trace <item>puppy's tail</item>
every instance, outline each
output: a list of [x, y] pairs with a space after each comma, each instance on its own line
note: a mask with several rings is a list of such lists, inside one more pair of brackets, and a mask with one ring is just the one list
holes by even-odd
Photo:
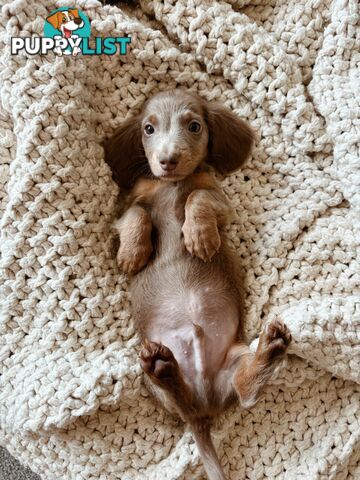
[[210, 429], [210, 420], [207, 418], [201, 418], [191, 422], [191, 426], [197, 446], [199, 450], [202, 461], [209, 480], [226, 480], [224, 473], [221, 466], [211, 438]]

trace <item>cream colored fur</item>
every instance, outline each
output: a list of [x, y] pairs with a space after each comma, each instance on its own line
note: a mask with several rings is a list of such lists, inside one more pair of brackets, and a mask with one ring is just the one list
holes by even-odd
[[[157, 90], [180, 87], [192, 89], [208, 100], [222, 101], [251, 124], [259, 139], [247, 168], [225, 179], [222, 186], [236, 213], [227, 233], [245, 267], [247, 328], [250, 336], [260, 331], [263, 323], [279, 315], [292, 330], [294, 355], [268, 387], [262, 400], [249, 412], [234, 408], [218, 420], [214, 442], [228, 478], [338, 480], [359, 478], [360, 402], [359, 371], [360, 254], [359, 71], [359, 16], [357, 0], [184, 1], [144, 2], [133, 10], [104, 7], [96, 0], [78, 0], [75, 5], [91, 19], [93, 36], [133, 35], [130, 53], [125, 57], [100, 57], [10, 56], [10, 36], [43, 34], [44, 21], [51, 8], [48, 1], [4, 1], [1, 16], [0, 144], [1, 252], [1, 278], [0, 415], [1, 443], [46, 480], [200, 479], [203, 471], [190, 432], [152, 403], [143, 384], [137, 357], [138, 341], [130, 315], [127, 278], [118, 272], [110, 227], [116, 216], [117, 189], [104, 162], [101, 141]], [[73, 2], [61, 0], [55, 6], [73, 6]]]

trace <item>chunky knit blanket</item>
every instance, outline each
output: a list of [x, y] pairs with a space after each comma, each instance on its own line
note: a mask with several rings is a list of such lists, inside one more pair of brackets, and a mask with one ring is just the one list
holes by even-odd
[[223, 180], [222, 184], [236, 215], [227, 232], [245, 270], [247, 332], [254, 339], [264, 324], [277, 315], [290, 327], [294, 340], [288, 362], [279, 369], [258, 405], [249, 412], [235, 406], [214, 424], [214, 438], [226, 475], [232, 479], [360, 479], [360, 163], [359, 159], [360, 49], [359, 9], [357, 0], [314, 0], [144, 1], [134, 7], [104, 6], [97, 0], [77, 0], [75, 5], [91, 19], [92, 36], [132, 36], [128, 55], [100, 56], [10, 55], [10, 36], [43, 35], [44, 18], [57, 6], [74, 6], [75, 1], [3, 0], [1, 17], [0, 144], [1, 257], [0, 438], [8, 450], [47, 480], [201, 479], [204, 474], [193, 439], [186, 426], [153, 403], [144, 386], [138, 360], [139, 340], [132, 322], [127, 278], [117, 270], [111, 226], [123, 203], [106, 162], [101, 144], [128, 115], [138, 112], [145, 100], [157, 91], [176, 87], [194, 90], [207, 99], [223, 102], [251, 124], [259, 139], [247, 167]]

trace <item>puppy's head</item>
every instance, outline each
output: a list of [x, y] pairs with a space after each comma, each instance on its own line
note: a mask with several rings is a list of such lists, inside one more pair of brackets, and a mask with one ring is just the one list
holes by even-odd
[[119, 128], [105, 146], [107, 163], [112, 167], [114, 178], [121, 187], [130, 188], [139, 176], [153, 176], [166, 181], [175, 181], [182, 180], [195, 171], [198, 166], [205, 163], [210, 164], [221, 173], [229, 173], [240, 167], [250, 153], [253, 137], [250, 128], [236, 115], [220, 104], [206, 102], [199, 96], [178, 90], [158, 93], [146, 103], [141, 114], [125, 121]]
[[71, 9], [56, 12], [45, 19], [56, 29], [61, 31], [68, 39], [71, 35], [72, 31], [76, 30], [83, 27], [84, 23], [82, 19], [80, 18], [79, 13], [77, 9], [73, 9], [69, 8]]
[[156, 177], [166, 180], [177, 180], [182, 179], [191, 174], [202, 161], [206, 158], [209, 133], [207, 124], [204, 117], [204, 110], [200, 101], [193, 96], [179, 91], [173, 91], [156, 95], [145, 106], [141, 120], [142, 143], [152, 174]]

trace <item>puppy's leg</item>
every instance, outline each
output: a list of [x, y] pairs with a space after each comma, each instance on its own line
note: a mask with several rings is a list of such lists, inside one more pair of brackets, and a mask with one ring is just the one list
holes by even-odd
[[192, 398], [191, 392], [184, 380], [179, 367], [178, 363], [170, 349], [161, 344], [145, 340], [140, 354], [140, 360], [141, 366], [151, 383], [149, 386], [152, 392], [164, 406], [168, 410], [173, 413], [175, 411], [184, 419], [188, 418], [193, 413]]
[[177, 362], [170, 349], [160, 344], [152, 342], [144, 341], [141, 353], [141, 365], [146, 374], [148, 379], [147, 386], [152, 393], [169, 412], [177, 414], [185, 421], [189, 422], [193, 431], [194, 437], [204, 464], [209, 480], [226, 480], [213, 444], [210, 433], [210, 420], [206, 415], [205, 417], [199, 416], [199, 411], [194, 405], [192, 399], [192, 395], [182, 376]]
[[241, 405], [245, 408], [249, 408], [257, 402], [262, 389], [266, 384], [279, 360], [283, 358], [290, 343], [291, 339], [291, 335], [286, 325], [279, 321], [275, 320], [265, 327], [260, 336], [258, 347], [255, 353], [248, 353], [240, 357], [240, 362], [233, 376], [233, 385], [239, 397]]
[[185, 245], [190, 254], [194, 255], [205, 261], [210, 260], [220, 248], [221, 242], [218, 226], [225, 223], [229, 209], [223, 194], [215, 189], [202, 190], [195, 190], [188, 196], [185, 207], [185, 221], [182, 228]]
[[150, 216], [146, 210], [139, 205], [133, 204], [113, 226], [118, 230], [120, 238], [120, 245], [117, 257], [117, 261], [120, 268], [124, 273], [129, 273], [133, 274], [138, 272], [147, 264], [153, 249], [151, 238], [152, 225]]
[[248, 346], [244, 344], [238, 344], [233, 346], [228, 353], [224, 368], [218, 377], [216, 387], [218, 391], [230, 397], [234, 390], [238, 396], [242, 407], [249, 408], [256, 404], [259, 398], [262, 389], [266, 384], [274, 370], [279, 360], [283, 358], [290, 343], [291, 339], [291, 335], [286, 325], [279, 321], [275, 320], [265, 327], [260, 336], [258, 347], [255, 353], [251, 352]]

